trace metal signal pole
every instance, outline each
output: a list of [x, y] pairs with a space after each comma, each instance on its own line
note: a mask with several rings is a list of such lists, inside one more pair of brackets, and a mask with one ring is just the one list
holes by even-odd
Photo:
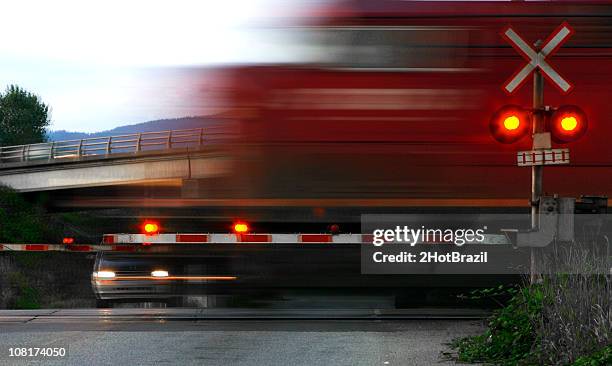
[[[543, 77], [539, 69], [536, 69], [534, 73], [533, 86], [533, 135], [545, 132], [544, 110], [544, 90]], [[531, 225], [533, 230], [538, 230], [539, 224], [539, 202], [542, 195], [543, 169], [544, 165], [532, 165], [531, 194]], [[531, 247], [530, 258], [530, 281], [533, 285], [537, 280], [536, 255], [535, 249]], [[538, 40], [534, 45], [537, 51], [540, 48], [542, 41]], [[534, 150], [543, 148], [536, 145], [534, 137], [532, 149]]]

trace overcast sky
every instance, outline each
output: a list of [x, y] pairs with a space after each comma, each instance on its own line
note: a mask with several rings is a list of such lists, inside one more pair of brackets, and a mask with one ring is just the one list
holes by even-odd
[[3, 2], [0, 6], [0, 89], [10, 84], [17, 84], [37, 94], [52, 107], [52, 129], [92, 132], [153, 119], [184, 116], [202, 111], [202, 105], [189, 105], [183, 101], [196, 92], [197, 85], [191, 84], [172, 71], [185, 66], [280, 60], [286, 57], [268, 37], [264, 37], [252, 28], [278, 13], [279, 6], [296, 0], [215, 0], [193, 1], [183, 0], [161, 1], [122, 0], [86, 1], [62, 0], [42, 1], [21, 0]]

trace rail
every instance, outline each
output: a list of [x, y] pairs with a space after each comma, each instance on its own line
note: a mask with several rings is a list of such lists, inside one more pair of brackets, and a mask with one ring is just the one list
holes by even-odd
[[131, 134], [60, 141], [24, 145], [0, 147], [0, 164], [11, 163], [37, 161], [37, 162], [71, 158], [76, 159], [83, 157], [97, 156], [104, 157], [115, 154], [136, 153], [147, 151], [166, 150], [177, 148], [190, 148], [201, 147], [210, 135], [205, 133], [204, 128], [196, 128], [194, 129], [172, 130]]

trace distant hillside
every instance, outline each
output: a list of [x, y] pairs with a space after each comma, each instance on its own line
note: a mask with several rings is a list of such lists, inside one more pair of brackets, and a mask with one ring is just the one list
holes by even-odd
[[49, 141], [58, 141], [107, 136], [128, 134], [144, 132], [197, 128], [210, 126], [219, 123], [216, 119], [209, 117], [197, 116], [195, 117], [188, 117], [172, 119], [164, 119], [145, 122], [136, 124], [117, 127], [113, 129], [94, 133], [72, 132], [61, 130], [48, 132]]

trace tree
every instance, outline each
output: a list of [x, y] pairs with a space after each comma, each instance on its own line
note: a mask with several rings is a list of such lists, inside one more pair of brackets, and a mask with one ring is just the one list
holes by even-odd
[[41, 101], [39, 97], [15, 85], [9, 85], [4, 94], [0, 94], [0, 146], [5, 146], [37, 143], [46, 141], [46, 128], [50, 125], [49, 112], [49, 107]]

